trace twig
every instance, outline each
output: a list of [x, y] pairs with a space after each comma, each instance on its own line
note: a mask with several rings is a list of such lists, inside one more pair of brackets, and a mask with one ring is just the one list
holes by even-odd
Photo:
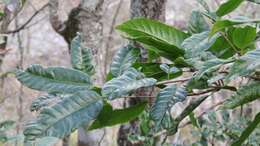
[[174, 80], [170, 80], [158, 82], [156, 85], [161, 85], [173, 83], [184, 82], [185, 82], [191, 79], [192, 78], [184, 78], [186, 79]]
[[49, 3], [46, 4], [34, 13], [24, 24], [19, 27], [15, 28], [17, 29], [6, 31], [5, 34], [16, 33], [22, 30], [32, 21], [35, 16], [36, 16], [47, 7], [49, 6]]
[[101, 146], [102, 142], [103, 141], [106, 134], [106, 128], [104, 128], [104, 131], [102, 136], [98, 143], [98, 146]]

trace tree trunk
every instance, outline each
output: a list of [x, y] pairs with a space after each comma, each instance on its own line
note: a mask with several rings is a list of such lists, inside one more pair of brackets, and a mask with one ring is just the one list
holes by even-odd
[[[61, 22], [58, 15], [59, 0], [50, 0], [50, 21], [55, 31], [62, 35], [65, 40], [70, 46], [71, 41], [77, 34], [77, 32], [81, 33], [83, 40], [84, 45], [92, 50], [93, 58], [96, 64], [97, 64], [95, 80], [97, 84], [101, 84], [104, 79], [99, 60], [98, 52], [100, 52], [102, 45], [103, 26], [101, 20], [102, 16], [103, 6], [104, 0], [81, 0], [79, 5], [76, 8], [72, 9], [68, 17], [68, 20], [64, 22]], [[78, 131], [78, 146], [92, 146], [97, 142], [93, 140], [89, 134], [85, 132], [84, 128], [80, 128]]]
[[[165, 19], [165, 10], [166, 0], [131, 0], [130, 12], [131, 18], [142, 17], [150, 18], [151, 19], [156, 19], [162, 21], [166, 20]], [[122, 125], [119, 130], [117, 142], [119, 146], [138, 146], [143, 144], [132, 144], [127, 138], [129, 134], [136, 134], [140, 132], [139, 129], [138, 124], [139, 126], [138, 120], [134, 120], [129, 123], [130, 124]], [[141, 48], [141, 56], [140, 60], [143, 62], [147, 62], [148, 56], [147, 50], [140, 45], [138, 44], [134, 44], [139, 48]], [[152, 91], [149, 89], [140, 89], [136, 94], [137, 98], [139, 96], [151, 95], [150, 94]], [[132, 98], [127, 101], [129, 106], [131, 106], [137, 104], [141, 100]]]

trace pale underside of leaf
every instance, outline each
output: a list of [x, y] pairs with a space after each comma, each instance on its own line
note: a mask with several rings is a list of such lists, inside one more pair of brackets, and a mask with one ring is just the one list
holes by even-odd
[[101, 97], [96, 93], [92, 91], [85, 91], [83, 92], [79, 92], [65, 99], [51, 107], [47, 107], [42, 110], [36, 120], [32, 121], [26, 125], [24, 132], [25, 137], [26, 135], [26, 141], [33, 141], [39, 138], [48, 136], [62, 138], [69, 134], [84, 124], [88, 124], [95, 119], [101, 110], [103, 105]]
[[78, 35], [71, 41], [71, 45], [70, 49], [71, 53], [71, 63], [73, 68], [79, 70], [88, 74], [89, 75], [93, 75], [95, 71], [94, 66], [92, 64], [92, 53], [90, 49], [82, 46], [82, 40], [80, 35]]
[[125, 46], [127, 47], [124, 47], [119, 50], [118, 51], [114, 57], [112, 61], [110, 69], [113, 76], [116, 77], [117, 77], [123, 74], [123, 72], [130, 68], [135, 61], [136, 61], [138, 57], [135, 53], [134, 55], [134, 49], [136, 49], [129, 46]]
[[123, 75], [120, 76], [111, 80], [104, 85], [102, 89], [102, 95], [106, 97], [111, 100], [116, 98], [120, 98], [121, 97], [129, 94], [129, 93], [142, 87], [147, 87], [155, 85], [156, 81], [155, 79], [151, 78], [142, 78], [143, 75], [139, 72], [133, 68], [130, 68], [130, 69], [124, 72]]
[[49, 92], [50, 93], [72, 93], [76, 91], [86, 90], [90, 88], [91, 88], [92, 84], [89, 76], [86, 74], [82, 72], [72, 69], [68, 69], [60, 67], [53, 67], [43, 68], [42, 66], [38, 65], [32, 65], [32, 66], [26, 69], [25, 71], [19, 70], [16, 72], [16, 76], [19, 81], [24, 85], [32, 89]]
[[160, 126], [161, 123], [165, 117], [167, 113], [169, 114], [171, 113], [169, 113], [173, 105], [174, 105], [179, 102], [181, 102], [185, 100], [187, 96], [187, 91], [182, 87], [176, 87], [178, 86], [174, 84], [166, 87], [159, 92], [156, 98], [155, 104], [152, 106], [150, 114], [151, 114], [151, 117], [155, 122], [157, 126]]

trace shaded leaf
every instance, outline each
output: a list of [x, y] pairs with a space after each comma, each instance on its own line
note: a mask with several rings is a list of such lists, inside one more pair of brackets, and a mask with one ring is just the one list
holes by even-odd
[[132, 65], [138, 58], [138, 54], [136, 52], [139, 50], [136, 48], [132, 48], [131, 46], [127, 46], [118, 50], [114, 57], [113, 58], [110, 69], [111, 72], [114, 77], [117, 77], [123, 74], [123, 72], [129, 69]]
[[196, 75], [196, 76], [199, 80], [203, 75], [208, 74], [214, 72], [218, 69], [219, 69], [220, 66], [224, 64], [229, 63], [233, 61], [233, 59], [226, 60], [218, 59], [211, 59], [213, 60], [209, 60], [203, 63], [202, 66], [199, 67], [199, 70]]
[[213, 43], [214, 43], [217, 37], [217, 34], [216, 36], [209, 39], [208, 36], [208, 31], [204, 32], [198, 34], [195, 34], [188, 38], [183, 41], [182, 46], [184, 49], [185, 47], [185, 57], [188, 58], [194, 58], [200, 56], [202, 53], [203, 52], [210, 48]]
[[152, 78], [145, 78], [141, 77], [144, 76], [139, 72], [133, 68], [130, 68], [130, 69], [126, 71], [120, 76], [111, 80], [106, 83], [105, 84], [102, 89], [102, 95], [105, 97], [109, 97], [107, 98], [111, 100], [113, 99], [128, 95], [131, 92], [143, 87], [147, 87], [152, 86], [156, 84], [156, 80]]
[[186, 99], [187, 95], [185, 88], [181, 87], [176, 87], [178, 86], [174, 84], [166, 87], [163, 89], [161, 89], [156, 98], [155, 104], [152, 106], [150, 114], [151, 115], [151, 119], [155, 121], [157, 127], [159, 127], [161, 124], [167, 113], [169, 114], [170, 110], [171, 110], [172, 106], [179, 102], [183, 102]]
[[93, 75], [95, 73], [95, 69], [93, 65], [92, 64], [92, 54], [90, 49], [88, 48], [83, 47], [81, 43], [82, 43], [82, 37], [81, 35], [77, 35], [71, 42], [70, 52], [71, 58], [71, 63], [73, 68], [79, 70], [88, 74], [89, 75]]
[[132, 106], [128, 108], [122, 109], [117, 109], [113, 110], [113, 107], [109, 104], [108, 103], [104, 105], [103, 110], [102, 110], [97, 118], [89, 128], [88, 130], [92, 130], [101, 128], [106, 127], [112, 126], [130, 121], [136, 118], [143, 112], [145, 108], [147, 103], [143, 102], [145, 103], [140, 103], [136, 105]]
[[188, 24], [188, 30], [192, 33], [203, 33], [201, 32], [209, 31], [209, 25], [208, 25], [200, 11], [192, 11]]
[[63, 68], [61, 67], [53, 67], [43, 68], [42, 66], [38, 65], [32, 65], [24, 71], [20, 70], [19, 69], [16, 73], [16, 78], [24, 85], [32, 89], [38, 90], [41, 91], [46, 91], [50, 93], [73, 93], [77, 91], [84, 90], [91, 88], [92, 84], [89, 76], [86, 74], [82, 72], [76, 70]]
[[24, 133], [25, 137], [25, 141], [33, 141], [39, 138], [48, 136], [62, 138], [66, 136], [84, 124], [88, 124], [97, 117], [102, 108], [102, 100], [100, 96], [96, 92], [92, 91], [81, 91], [83, 92], [78, 92], [71, 96], [64, 99], [51, 107], [47, 107], [42, 110], [35, 120], [32, 121], [27, 124]]
[[117, 27], [118, 30], [124, 33], [124, 37], [125, 36], [130, 39], [133, 40], [140, 42], [151, 47], [146, 48], [149, 49], [171, 60], [173, 60], [180, 56], [182, 56], [184, 52], [181, 48], [181, 44], [183, 40], [187, 37], [187, 34], [175, 28], [159, 22], [160, 21], [146, 19], [144, 18], [136, 18], [138, 19], [133, 19], [126, 22], [118, 26]]

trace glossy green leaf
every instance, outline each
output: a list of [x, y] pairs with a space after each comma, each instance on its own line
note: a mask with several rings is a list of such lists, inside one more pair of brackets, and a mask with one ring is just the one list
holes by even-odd
[[232, 109], [243, 105], [254, 101], [260, 98], [260, 84], [259, 82], [248, 85], [244, 86], [243, 86], [238, 90], [234, 96], [226, 100], [223, 107], [224, 108]]
[[223, 29], [236, 25], [244, 24], [249, 23], [259, 23], [260, 21], [259, 19], [255, 19], [239, 18], [235, 18], [237, 19], [232, 19], [220, 20], [216, 21], [213, 25], [210, 33], [209, 36], [213, 36], [216, 33], [223, 30]]
[[258, 113], [255, 117], [254, 119], [249, 125], [242, 133], [238, 140], [237, 140], [234, 142], [233, 142], [231, 146], [241, 146], [244, 142], [257, 127], [259, 125], [260, 121], [260, 113]]
[[105, 104], [102, 111], [100, 113], [96, 120], [93, 123], [88, 129], [89, 130], [100, 129], [98, 128], [108, 127], [123, 123], [128, 122], [135, 119], [136, 118], [143, 112], [145, 108], [147, 103], [143, 102], [145, 103], [139, 103], [136, 105], [132, 106], [128, 108], [122, 109], [117, 109], [113, 110], [113, 107], [109, 104]]
[[203, 52], [210, 48], [211, 46], [215, 41], [218, 36], [217, 35], [211, 38], [208, 38], [208, 36], [209, 32], [207, 30], [206, 32], [198, 33], [200, 34], [195, 34], [188, 38], [183, 41], [182, 46], [184, 49], [185, 47], [185, 57], [188, 58], [194, 58], [200, 56], [202, 53]]
[[166, 87], [163, 89], [161, 89], [156, 98], [155, 104], [152, 107], [150, 112], [151, 118], [155, 122], [157, 127], [159, 127], [161, 124], [167, 113], [170, 114], [169, 112], [173, 105], [174, 105], [179, 102], [183, 102], [186, 99], [187, 95], [185, 88], [181, 87], [177, 87], [177, 85], [173, 84], [175, 85], [170, 85]]
[[156, 80], [152, 78], [144, 78], [142, 77], [143, 75], [135, 69], [134, 68], [130, 68], [130, 69], [126, 71], [120, 76], [111, 80], [106, 83], [105, 84], [102, 89], [102, 94], [105, 98], [106, 97], [111, 100], [117, 98], [128, 95], [131, 92], [143, 87], [148, 87], [152, 86], [156, 84]]
[[51, 107], [47, 107], [42, 110], [35, 120], [32, 121], [27, 124], [24, 131], [25, 141], [34, 141], [39, 138], [42, 138], [48, 136], [62, 138], [66, 136], [84, 124], [88, 124], [97, 117], [102, 108], [103, 105], [101, 97], [95, 92], [91, 91], [81, 91], [83, 92], [78, 92], [71, 96], [66, 98], [63, 100], [57, 103]]
[[238, 48], [243, 49], [250, 45], [255, 39], [256, 37], [256, 28], [249, 26], [244, 26], [246, 27], [241, 27], [235, 28], [235, 29], [232, 33], [232, 38], [233, 42]]
[[181, 48], [181, 44], [183, 40], [187, 37], [187, 34], [175, 28], [159, 22], [159, 21], [142, 18], [136, 18], [138, 19], [133, 19], [126, 22], [118, 26], [117, 27], [118, 30], [124, 33], [124, 36], [132, 40], [134, 40], [142, 43], [151, 47], [147, 48], [171, 60], [173, 60], [180, 56], [182, 56], [184, 52]]
[[90, 49], [88, 48], [83, 47], [82, 42], [82, 37], [81, 35], [77, 35], [71, 42], [70, 52], [71, 58], [71, 63], [73, 68], [79, 70], [88, 74], [89, 75], [93, 75], [95, 73], [95, 69], [93, 65], [92, 64], [92, 54]]
[[123, 74], [123, 72], [129, 69], [132, 65], [138, 58], [138, 53], [135, 53], [139, 51], [138, 50], [137, 48], [132, 48], [131, 46], [127, 46], [118, 50], [117, 52], [113, 58], [110, 68], [110, 70], [113, 76], [116, 77], [117, 77]]
[[194, 33], [201, 33], [207, 31], [209, 31], [209, 26], [203, 16], [201, 12], [199, 11], [192, 11], [188, 24], [188, 28], [189, 32]]
[[50, 93], [73, 93], [77, 91], [84, 90], [91, 88], [92, 84], [89, 76], [83, 72], [72, 69], [68, 69], [61, 67], [53, 67], [43, 68], [42, 66], [38, 65], [32, 65], [24, 71], [20, 70], [19, 69], [16, 73], [16, 78], [24, 85], [32, 89], [38, 90], [41, 91], [46, 91]]
[[216, 14], [220, 17], [225, 15], [228, 14], [236, 9], [244, 0], [226, 0], [228, 1], [224, 3], [222, 4], [221, 4], [216, 12]]

